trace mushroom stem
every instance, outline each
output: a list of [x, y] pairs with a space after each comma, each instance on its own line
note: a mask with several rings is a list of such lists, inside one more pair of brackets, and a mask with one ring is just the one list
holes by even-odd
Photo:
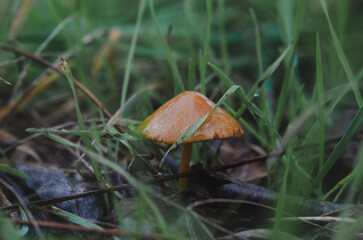
[[[184, 144], [183, 145], [183, 149], [181, 162], [180, 167], [180, 173], [184, 173], [188, 171], [191, 157], [192, 149], [192, 143], [186, 143]], [[182, 190], [186, 190], [188, 186], [188, 178], [186, 177], [182, 177], [184, 178], [179, 178], [179, 184]]]

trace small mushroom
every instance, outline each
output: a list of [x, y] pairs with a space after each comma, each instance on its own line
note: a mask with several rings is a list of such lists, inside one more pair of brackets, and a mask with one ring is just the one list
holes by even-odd
[[[140, 133], [147, 138], [156, 142], [162, 142], [168, 144], [174, 144], [178, 139], [182, 135], [199, 120], [213, 109], [215, 104], [202, 94], [194, 91], [186, 91], [169, 100], [141, 123], [138, 128]], [[180, 166], [180, 173], [188, 172], [192, 149], [192, 143], [196, 142], [233, 137], [239, 136], [243, 134], [243, 130], [237, 121], [219, 106], [188, 139], [184, 141], [183, 146], [182, 160]], [[186, 177], [178, 179], [182, 190], [187, 190], [188, 179]]]

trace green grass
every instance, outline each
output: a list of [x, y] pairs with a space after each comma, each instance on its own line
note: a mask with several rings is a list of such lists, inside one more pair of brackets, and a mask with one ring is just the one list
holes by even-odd
[[[317, 33], [316, 42], [316, 83], [317, 95], [318, 95], [317, 99], [320, 107], [319, 108], [319, 120], [320, 136], [319, 143], [320, 141], [319, 150], [319, 172], [322, 168], [324, 163], [325, 137], [325, 114], [324, 93], [324, 82], [322, 65], [321, 52], [319, 35]], [[319, 187], [319, 191], [321, 191], [321, 183]]]
[[127, 95], [127, 91], [130, 79], [130, 75], [132, 66], [132, 62], [134, 55], [140, 28], [142, 20], [144, 9], [146, 4], [144, 0], [140, 2], [137, 16], [137, 20], [135, 28], [135, 31], [133, 35], [131, 44], [130, 49], [127, 60], [125, 73], [124, 77], [123, 82], [121, 97], [121, 102], [120, 106], [123, 106], [125, 103]]
[[[199, 90], [226, 110], [240, 122], [245, 132], [241, 138], [230, 142], [241, 141], [242, 148], [234, 151], [258, 149], [274, 155], [262, 164], [268, 175], [260, 182], [265, 187], [280, 193], [274, 214], [274, 223], [267, 227], [272, 239], [279, 239], [285, 232], [303, 238], [299, 223], [284, 224], [285, 211], [295, 211], [285, 208], [286, 196], [291, 195], [357, 205], [362, 201], [362, 173], [363, 169], [361, 132], [363, 123], [362, 92], [363, 65], [361, 59], [363, 33], [359, 24], [363, 19], [358, 9], [362, 6], [359, 0], [343, 1], [280, 0], [266, 1], [208, 0], [158, 1], [49, 1], [31, 1], [30, 6], [23, 1], [3, 1], [0, 5], [1, 18], [0, 43], [34, 54], [56, 64], [61, 54], [69, 63], [64, 70], [68, 78], [48, 76], [46, 67], [27, 58], [0, 50], [0, 77], [13, 85], [7, 85], [0, 80], [0, 134], [11, 134], [0, 138], [0, 172], [26, 177], [14, 168], [15, 160], [11, 151], [5, 151], [11, 144], [5, 141], [10, 136], [22, 139], [30, 134], [42, 134], [49, 138], [34, 138], [28, 146], [41, 156], [44, 162], [57, 165], [53, 160], [60, 157], [51, 151], [46, 155], [39, 146], [55, 146], [59, 153], [71, 148], [75, 152], [85, 153], [91, 164], [97, 180], [102, 188], [110, 185], [110, 172], [117, 172], [135, 188], [135, 197], [129, 206], [122, 205], [117, 195], [109, 195], [105, 200], [110, 209], [115, 209], [119, 227], [135, 238], [145, 233], [172, 239], [209, 239], [224, 235], [230, 231], [210, 220], [203, 212], [188, 207], [190, 199], [174, 199], [170, 193], [178, 190], [175, 180], [168, 182], [169, 192], [155, 186], [146, 185], [142, 182], [169, 171], [168, 166], [162, 170], [144, 157], [151, 151], [162, 162], [167, 155], [179, 161], [179, 146], [201, 125], [208, 115], [201, 119], [172, 146], [153, 143], [141, 137], [136, 131], [138, 124], [169, 99], [186, 90]], [[217, 163], [223, 147], [199, 142], [193, 150], [193, 162], [206, 166]], [[85, 94], [75, 88], [72, 75], [88, 88], [112, 114], [117, 112], [117, 118], [127, 133], [118, 133], [101, 111]], [[356, 209], [355, 223], [348, 226], [342, 223], [334, 226], [336, 240], [348, 235], [352, 239], [362, 228], [363, 220]], [[0, 238], [22, 239], [4, 211], [0, 218]], [[114, 28], [121, 29], [121, 38], [112, 42], [107, 38]], [[63, 161], [70, 169], [76, 166], [76, 155], [71, 155]], [[78, 127], [59, 129], [54, 127], [71, 121]], [[94, 226], [86, 220], [71, 216], [74, 221], [80, 221], [83, 226]], [[65, 101], [73, 104], [71, 110], [66, 111]], [[3, 225], [9, 227], [9, 232], [4, 231]]]
[[[81, 131], [82, 131], [86, 130], [86, 126], [82, 116], [78, 102], [75, 86], [73, 79], [74, 79], [71, 71], [67, 63], [64, 59], [61, 59], [61, 65], [62, 69], [64, 72], [71, 88], [75, 102], [75, 104], [77, 119], [78, 125]], [[97, 180], [99, 185], [101, 188], [105, 188], [106, 186], [101, 172], [99, 166], [95, 160], [91, 157], [90, 158], [90, 162], [95, 176]], [[87, 149], [91, 150], [92, 148], [91, 137], [88, 137], [83, 135], [82, 137], [81, 135], [82, 142], [85, 146]], [[108, 196], [105, 194], [104, 196], [107, 207], [107, 209], [109, 209], [108, 204]], [[85, 156], [81, 156], [82, 159]]]

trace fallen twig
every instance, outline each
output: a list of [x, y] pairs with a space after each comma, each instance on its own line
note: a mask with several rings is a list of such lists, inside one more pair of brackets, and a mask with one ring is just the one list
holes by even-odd
[[[132, 233], [121, 231], [118, 229], [112, 228], [114, 229], [105, 229], [89, 228], [78, 225], [73, 224], [63, 223], [48, 221], [35, 221], [35, 224], [39, 227], [55, 229], [58, 229], [70, 231], [79, 231], [89, 233], [94, 233], [103, 235], [120, 236], [138, 236], [143, 238], [144, 239], [161, 239], [160, 237], [155, 235], [138, 233], [134, 232]], [[22, 225], [33, 225], [30, 221], [26, 221], [18, 219], [12, 219], [11, 221], [15, 222]]]
[[[102, 189], [93, 190], [78, 194], [71, 195], [57, 198], [49, 199], [34, 201], [27, 202], [26, 205], [31, 206], [42, 206], [60, 202], [81, 198], [93, 195], [98, 195], [113, 191], [126, 190], [132, 188], [132, 185], [128, 184], [119, 185]], [[221, 171], [239, 166], [247, 165], [251, 163], [265, 160], [270, 155], [263, 155], [244, 160], [230, 164], [217, 167], [210, 169], [210, 171]], [[198, 173], [198, 171], [192, 170], [185, 173], [180, 173], [168, 176], [158, 177], [152, 180], [143, 183], [148, 185], [151, 184], [160, 183], [165, 181], [174, 180], [178, 179], [182, 177], [188, 177]], [[15, 204], [13, 205], [0, 208], [0, 210], [6, 211], [7, 210], [15, 209], [21, 205], [19, 204]]]
[[[221, 199], [229, 199], [244, 200], [256, 203], [260, 203], [269, 206], [275, 207], [279, 198], [279, 194], [266, 188], [235, 179], [222, 176], [216, 174], [212, 174], [205, 170], [199, 170], [199, 173], [194, 175], [191, 178], [191, 184], [190, 192], [195, 196], [197, 200], [214, 199], [214, 198]], [[348, 204], [342, 204], [323, 201], [292, 196], [286, 196], [285, 209], [287, 212], [291, 211], [295, 214], [309, 216], [324, 216], [336, 214], [346, 208], [352, 207]], [[237, 209], [241, 207], [236, 205]], [[246, 209], [240, 208], [244, 211]]]

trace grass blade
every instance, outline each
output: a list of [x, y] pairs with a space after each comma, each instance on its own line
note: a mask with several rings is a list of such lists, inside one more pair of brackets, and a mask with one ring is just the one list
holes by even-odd
[[121, 101], [120, 106], [123, 106], [126, 100], [127, 91], [130, 78], [130, 75], [132, 66], [132, 62], [136, 47], [138, 37], [141, 24], [144, 11], [145, 7], [145, 0], [141, 0], [138, 11], [135, 29], [132, 39], [130, 48], [127, 59], [125, 73], [123, 80], [123, 83], [121, 97]]
[[204, 96], [206, 93], [206, 86], [205, 81], [207, 68], [209, 51], [210, 47], [210, 37], [212, 14], [212, 5], [211, 0], [206, 0], [207, 14], [207, 29], [206, 36], [204, 42], [203, 56], [202, 59], [200, 69], [201, 92]]
[[50, 133], [44, 133], [44, 135], [56, 142], [57, 142], [63, 145], [68, 146], [75, 148], [79, 147], [78, 146], [78, 145], [60, 136]]
[[14, 168], [2, 163], [0, 163], [0, 172], [8, 173], [9, 174], [20, 177], [24, 179], [30, 178], [29, 177], [29, 176], [21, 171], [15, 168]]
[[336, 184], [332, 189], [321, 198], [321, 200], [325, 201], [330, 195], [343, 186], [350, 183], [351, 181], [354, 177], [356, 171], [354, 170], [351, 172]]
[[193, 59], [191, 58], [189, 59], [188, 74], [188, 90], [194, 90], [196, 85], [195, 76], [196, 78], [195, 73], [195, 63]]
[[[77, 119], [80, 130], [81, 130], [85, 131], [86, 129], [81, 112], [79, 106], [75, 88], [75, 85], [73, 81], [73, 76], [71, 71], [67, 63], [64, 59], [61, 59], [62, 68], [70, 85], [75, 101], [75, 105], [76, 109]], [[105, 184], [101, 173], [98, 164], [95, 160], [90, 157], [90, 162], [97, 180], [101, 187], [101, 188], [105, 188]], [[87, 149], [92, 150], [92, 146], [89, 138], [85, 136], [81, 136], [83, 144], [85, 145]], [[103, 195], [105, 196], [105, 200], [107, 200], [107, 195]]]
[[263, 72], [262, 52], [261, 42], [259, 28], [258, 21], [255, 13], [253, 9], [251, 7], [249, 10], [254, 26], [255, 36], [256, 47], [256, 51], [258, 70], [259, 76], [262, 76]]
[[314, 191], [315, 187], [320, 183], [325, 176], [330, 170], [343, 152], [345, 148], [350, 141], [354, 136], [358, 129], [362, 126], [363, 122], [363, 107], [361, 107], [356, 114], [354, 118], [343, 136], [336, 146], [319, 172], [308, 189], [305, 194], [306, 196], [310, 194]]
[[117, 133], [113, 133], [104, 131], [96, 131], [80, 130], [78, 131], [61, 129], [61, 130], [47, 128], [45, 129], [30, 128], [26, 129], [27, 132], [36, 133], [40, 133], [47, 134], [45, 133], [62, 134], [70, 134], [84, 137], [95, 138], [100, 138], [115, 139], [120, 140], [133, 141], [140, 140], [139, 138], [126, 134]]
[[286, 161], [287, 162], [285, 168], [280, 189], [277, 203], [275, 216], [274, 225], [272, 236], [272, 239], [278, 239], [280, 231], [281, 221], [283, 215], [285, 203], [286, 196], [287, 184], [290, 167], [292, 161], [293, 155], [292, 153], [293, 149], [293, 147], [291, 143], [291, 141], [287, 149], [287, 153], [285, 157], [287, 158]]
[[53, 212], [54, 213], [64, 219], [75, 224], [88, 228], [93, 229], [103, 229], [103, 228], [96, 224], [88, 220], [76, 215], [61, 209], [54, 206], [52, 206], [50, 207]]
[[[275, 138], [280, 139], [280, 137], [278, 133], [275, 129], [273, 125], [268, 119], [260, 110], [256, 105], [251, 102], [244, 90], [240, 85], [237, 92], [237, 95], [242, 102], [243, 108], [247, 108], [253, 116], [257, 117], [257, 119], [260, 119], [263, 123], [270, 131], [274, 136]], [[209, 63], [209, 65], [216, 73], [221, 79], [227, 87], [231, 87], [235, 85], [234, 84], [232, 80], [219, 69], [216, 65]], [[241, 112], [237, 112], [235, 117], [240, 117], [242, 113]]]
[[348, 192], [347, 196], [345, 200], [348, 204], [349, 203], [353, 201], [353, 197], [358, 193], [362, 191], [361, 190], [363, 186], [363, 174], [361, 174], [363, 171], [363, 141], [361, 141], [358, 152], [356, 157], [355, 164], [353, 172], [352, 170], [353, 176], [352, 183]]
[[[256, 54], [257, 60], [258, 74], [258, 78], [262, 77], [263, 71], [262, 48], [261, 44], [261, 40], [259, 28], [259, 24], [254, 10], [252, 9], [254, 8], [250, 8], [249, 10], [254, 26], [255, 38]], [[269, 117], [270, 115], [268, 103], [269, 105], [269, 102], [268, 95], [266, 90], [269, 88], [264, 87], [260, 87], [260, 94], [259, 105], [261, 110], [265, 115]], [[266, 135], [264, 131], [263, 131], [259, 133], [262, 135]], [[266, 138], [268, 137], [264, 136], [261, 138], [268, 139]], [[262, 129], [262, 126], [259, 126], [260, 129]]]
[[185, 89], [185, 88], [179, 71], [177, 65], [176, 61], [173, 56], [170, 48], [161, 30], [156, 17], [152, 0], [149, 0], [149, 5], [153, 20], [155, 26], [161, 43], [163, 49], [165, 53], [170, 66], [172, 71], [174, 82], [174, 95], [176, 95], [186, 90]]
[[[222, 60], [223, 62], [224, 72], [229, 73], [230, 69], [231, 69], [228, 51], [227, 37], [224, 21], [220, 20], [218, 22], [218, 29], [220, 41], [220, 45]], [[226, 13], [225, 8], [225, 0], [218, 0], [217, 3], [217, 5], [218, 17], [222, 18], [224, 17]]]
[[36, 50], [34, 53], [35, 55], [39, 55], [50, 43], [59, 33], [60, 32], [70, 23], [74, 20], [72, 16], [69, 16], [59, 23], [41, 44]]
[[259, 78], [249, 91], [248, 94], [248, 98], [251, 99], [253, 98], [255, 94], [258, 90], [264, 83], [276, 70], [286, 56], [287, 54], [290, 50], [293, 44], [292, 42], [291, 44], [287, 46], [287, 47], [281, 54], [266, 70]]
[[12, 1], [10, 5], [9, 3], [8, 9], [7, 9], [3, 12], [7, 14], [8, 15], [4, 18], [3, 19], [2, 26], [0, 29], [0, 43], [2, 46], [7, 39], [8, 39], [11, 29], [12, 23], [13, 23], [16, 16], [19, 8], [23, 2], [24, 1], [17, 0], [16, 1]]
[[[297, 12], [291, 15], [295, 15], [294, 35], [290, 36], [286, 35], [285, 38], [293, 37], [292, 50], [288, 57], [285, 74], [277, 104], [275, 114], [274, 125], [276, 129], [280, 129], [280, 125], [285, 108], [287, 100], [289, 95], [291, 82], [295, 80], [295, 76], [293, 71], [294, 63], [296, 59], [296, 45], [299, 39], [300, 32], [301, 28], [301, 24], [304, 14], [306, 6], [306, 0], [298, 1]], [[290, 25], [290, 23], [284, 22], [285, 26]], [[282, 11], [280, 11], [281, 15], [287, 14]], [[282, 17], [286, 21], [286, 17]], [[283, 3], [281, 7], [284, 7]], [[291, 11], [291, 9], [288, 10]]]
[[322, 7], [328, 22], [329, 27], [331, 35], [336, 52], [344, 70], [350, 83], [352, 89], [359, 107], [363, 107], [363, 100], [361, 95], [356, 81], [354, 75], [347, 58], [341, 45], [337, 35], [336, 34], [330, 19], [325, 0], [321, 0]]
[[[319, 112], [320, 137], [319, 154], [319, 171], [322, 169], [324, 161], [325, 137], [325, 114], [324, 93], [324, 86], [323, 75], [322, 62], [321, 55], [320, 42], [319, 35], [317, 32], [316, 39], [316, 82], [318, 94]], [[320, 183], [319, 189], [321, 190], [321, 185]]]

